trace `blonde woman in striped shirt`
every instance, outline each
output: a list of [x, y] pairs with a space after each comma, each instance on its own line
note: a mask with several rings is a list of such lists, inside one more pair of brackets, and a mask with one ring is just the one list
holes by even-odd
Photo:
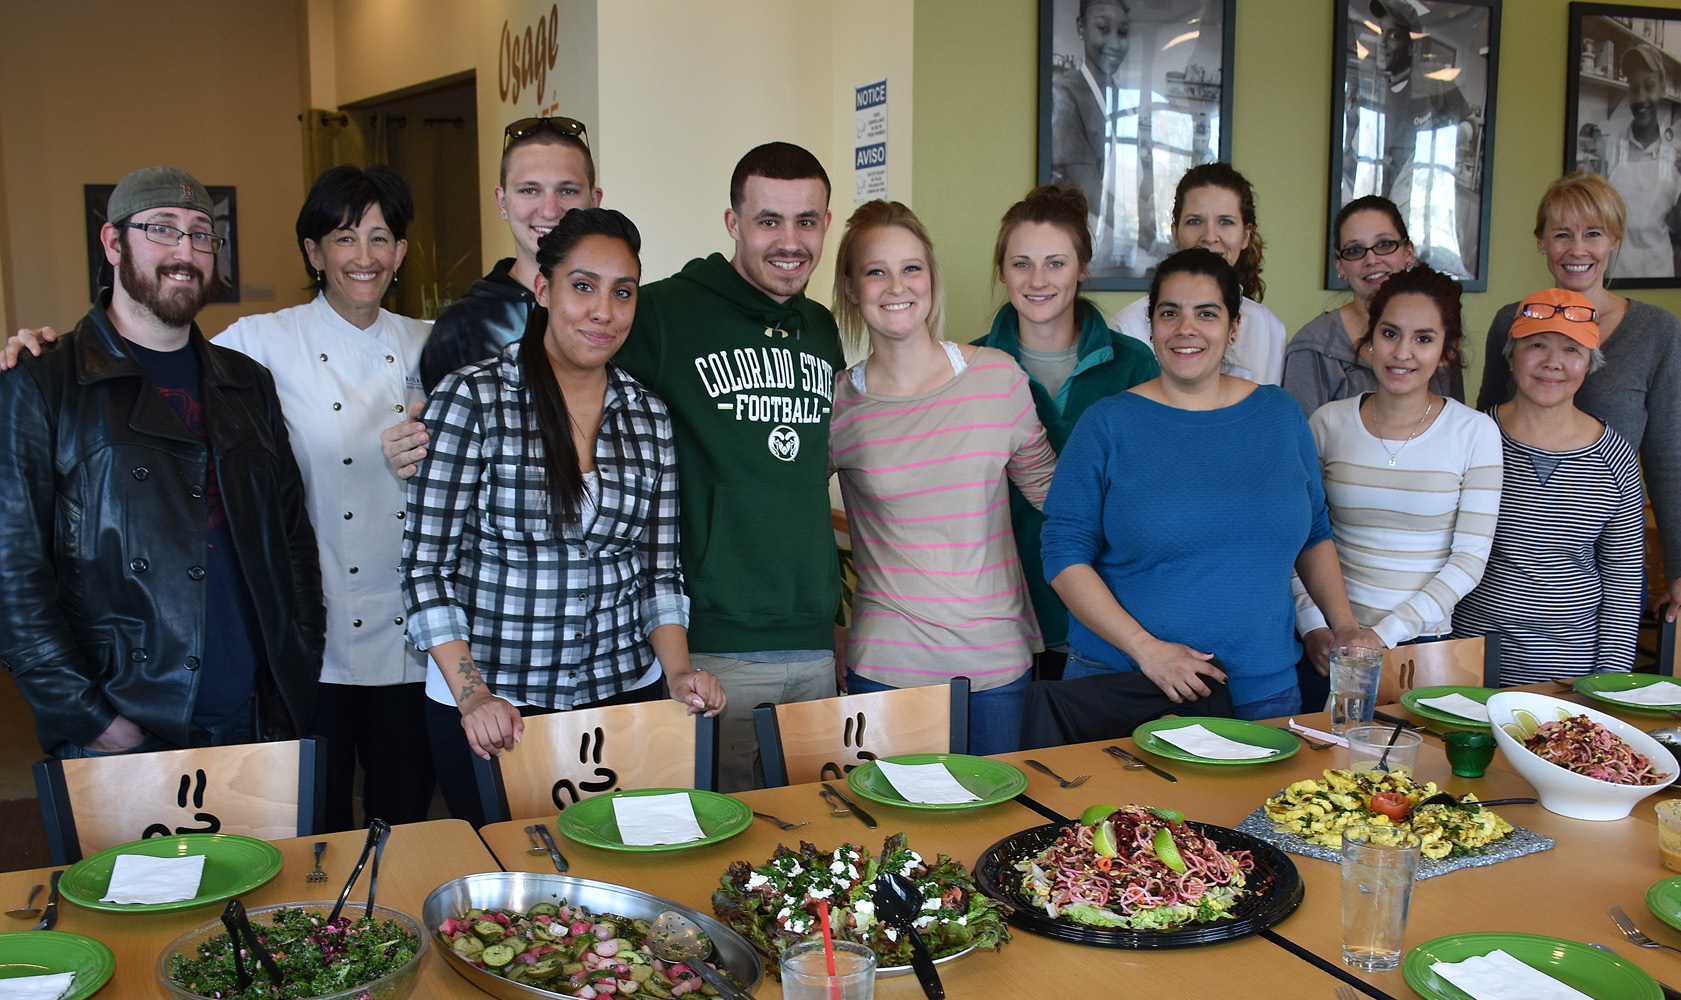
[[848, 690], [854, 693], [941, 683], [958, 674], [972, 679], [970, 750], [987, 755], [1016, 749], [1032, 657], [1044, 647], [1012, 535], [1008, 487], [1012, 482], [1033, 505], [1041, 507], [1057, 462], [1036, 412], [1026, 375], [1007, 353], [943, 340], [943, 291], [931, 243], [920, 221], [901, 203], [876, 201], [860, 206], [848, 223], [837, 252], [835, 312], [842, 336], [854, 354], [868, 346], [868, 355], [837, 379], [829, 450], [848, 514], [857, 584], [847, 650]]
[[[1457, 370], [1461, 363], [1460, 286], [1450, 278], [1423, 264], [1391, 274], [1372, 298], [1369, 326], [1354, 347], [1376, 376], [1376, 391], [1326, 403], [1309, 420], [1318, 451], [1336, 545], [1353, 614], [1389, 647], [1449, 634], [1456, 605], [1483, 577], [1494, 534], [1502, 489], [1502, 452], [1499, 432], [1491, 418], [1429, 388], [1440, 369]], [[1326, 675], [1332, 634], [1323, 615], [1297, 579], [1295, 586], [1298, 623], [1309, 663], [1320, 678]]]

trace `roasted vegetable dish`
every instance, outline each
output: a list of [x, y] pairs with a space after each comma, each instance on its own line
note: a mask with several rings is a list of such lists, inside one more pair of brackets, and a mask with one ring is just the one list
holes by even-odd
[[[1357, 825], [1395, 826], [1409, 829], [1421, 838], [1423, 856], [1436, 859], [1472, 853], [1512, 833], [1513, 826], [1495, 813], [1476, 804], [1474, 795], [1466, 795], [1459, 806], [1441, 804], [1417, 805], [1423, 799], [1440, 791], [1434, 782], [1418, 784], [1405, 774], [1325, 769], [1322, 779], [1306, 779], [1292, 784], [1264, 804], [1268, 816], [1279, 830], [1300, 835], [1311, 842], [1333, 847], [1340, 846], [1342, 830]], [[1399, 820], [1396, 796], [1404, 797], [1411, 812]]]

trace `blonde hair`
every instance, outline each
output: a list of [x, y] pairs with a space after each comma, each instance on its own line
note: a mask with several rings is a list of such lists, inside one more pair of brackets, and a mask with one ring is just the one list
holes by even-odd
[[894, 226], [904, 229], [919, 240], [924, 250], [932, 292], [932, 300], [927, 320], [928, 331], [936, 341], [943, 339], [945, 318], [945, 292], [933, 245], [923, 224], [907, 206], [897, 201], [872, 200], [859, 206], [848, 220], [837, 250], [835, 265], [833, 310], [843, 342], [853, 353], [861, 353], [868, 348], [868, 330], [859, 307], [847, 294], [847, 282], [852, 276], [858, 241], [863, 234], [873, 229]]
[[1539, 239], [1545, 235], [1549, 220], [1562, 221], [1573, 216], [1585, 224], [1596, 225], [1615, 241], [1623, 240], [1626, 224], [1626, 208], [1623, 198], [1604, 176], [1582, 169], [1551, 183], [1538, 205], [1534, 235]]

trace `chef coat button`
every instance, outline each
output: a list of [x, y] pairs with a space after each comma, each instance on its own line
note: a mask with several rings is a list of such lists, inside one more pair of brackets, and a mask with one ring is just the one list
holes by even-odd
[[406, 512], [402, 511], [398, 511], [395, 515], [397, 519], [402, 520], [406, 518]]
[[185, 668], [190, 671], [195, 671], [199, 669], [201, 665], [201, 659], [195, 656], [188, 656], [184, 663]]
[[319, 355], [321, 362], [328, 362], [328, 355], [324, 353]]
[[394, 408], [396, 412], [404, 412], [404, 406], [401, 404], [396, 404]]
[[402, 616], [398, 616], [393, 619], [394, 624], [399, 625], [403, 625], [404, 619]]
[[353, 460], [350, 456], [343, 459], [343, 464], [347, 466], [353, 464]]
[[391, 355], [386, 355], [386, 359], [388, 363], [395, 363], [395, 358]]
[[360, 619], [355, 619], [352, 623], [354, 627], [360, 628], [364, 622]]
[[353, 566], [348, 569], [350, 574], [355, 574], [359, 572], [359, 567]]
[[346, 511], [343, 516], [345, 520], [351, 520], [353, 517], [353, 512]]
[[145, 648], [135, 648], [129, 653], [131, 661], [138, 663], [147, 661], [149, 655]]
[[150, 473], [147, 467], [141, 466], [133, 469], [132, 474], [135, 479], [139, 481], [146, 481], [149, 477]]
[[334, 402], [331, 407], [336, 411], [342, 410], [342, 402]]
[[206, 571], [201, 567], [197, 566], [189, 567], [187, 574], [192, 581], [200, 581], [204, 579], [206, 575]]
[[140, 573], [144, 572], [149, 568], [149, 564], [147, 560], [143, 558], [134, 558], [129, 564], [130, 569], [136, 573]]

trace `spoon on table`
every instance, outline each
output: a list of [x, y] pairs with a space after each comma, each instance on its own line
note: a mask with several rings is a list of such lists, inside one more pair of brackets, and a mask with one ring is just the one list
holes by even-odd
[[877, 919], [909, 936], [912, 946], [912, 966], [928, 1000], [944, 1000], [945, 992], [937, 970], [923, 940], [912, 922], [921, 915], [925, 895], [911, 880], [895, 872], [883, 872], [871, 888]]
[[1400, 734], [1408, 727], [1404, 721], [1395, 725], [1388, 742], [1376, 765], [1376, 770], [1387, 773], [1389, 769], [1386, 760], [1393, 749]]
[[714, 951], [713, 943], [698, 925], [682, 914], [675, 911], [668, 910], [661, 913], [651, 927], [648, 938], [649, 949], [662, 961], [673, 963], [683, 963], [728, 1000], [751, 1000], [750, 996], [732, 983], [718, 970], [707, 964]]
[[25, 907], [6, 910], [5, 915], [12, 918], [27, 919], [38, 917], [42, 911], [37, 907], [33, 907], [33, 902], [43, 889], [45, 885], [37, 884], [32, 888], [26, 901]]

